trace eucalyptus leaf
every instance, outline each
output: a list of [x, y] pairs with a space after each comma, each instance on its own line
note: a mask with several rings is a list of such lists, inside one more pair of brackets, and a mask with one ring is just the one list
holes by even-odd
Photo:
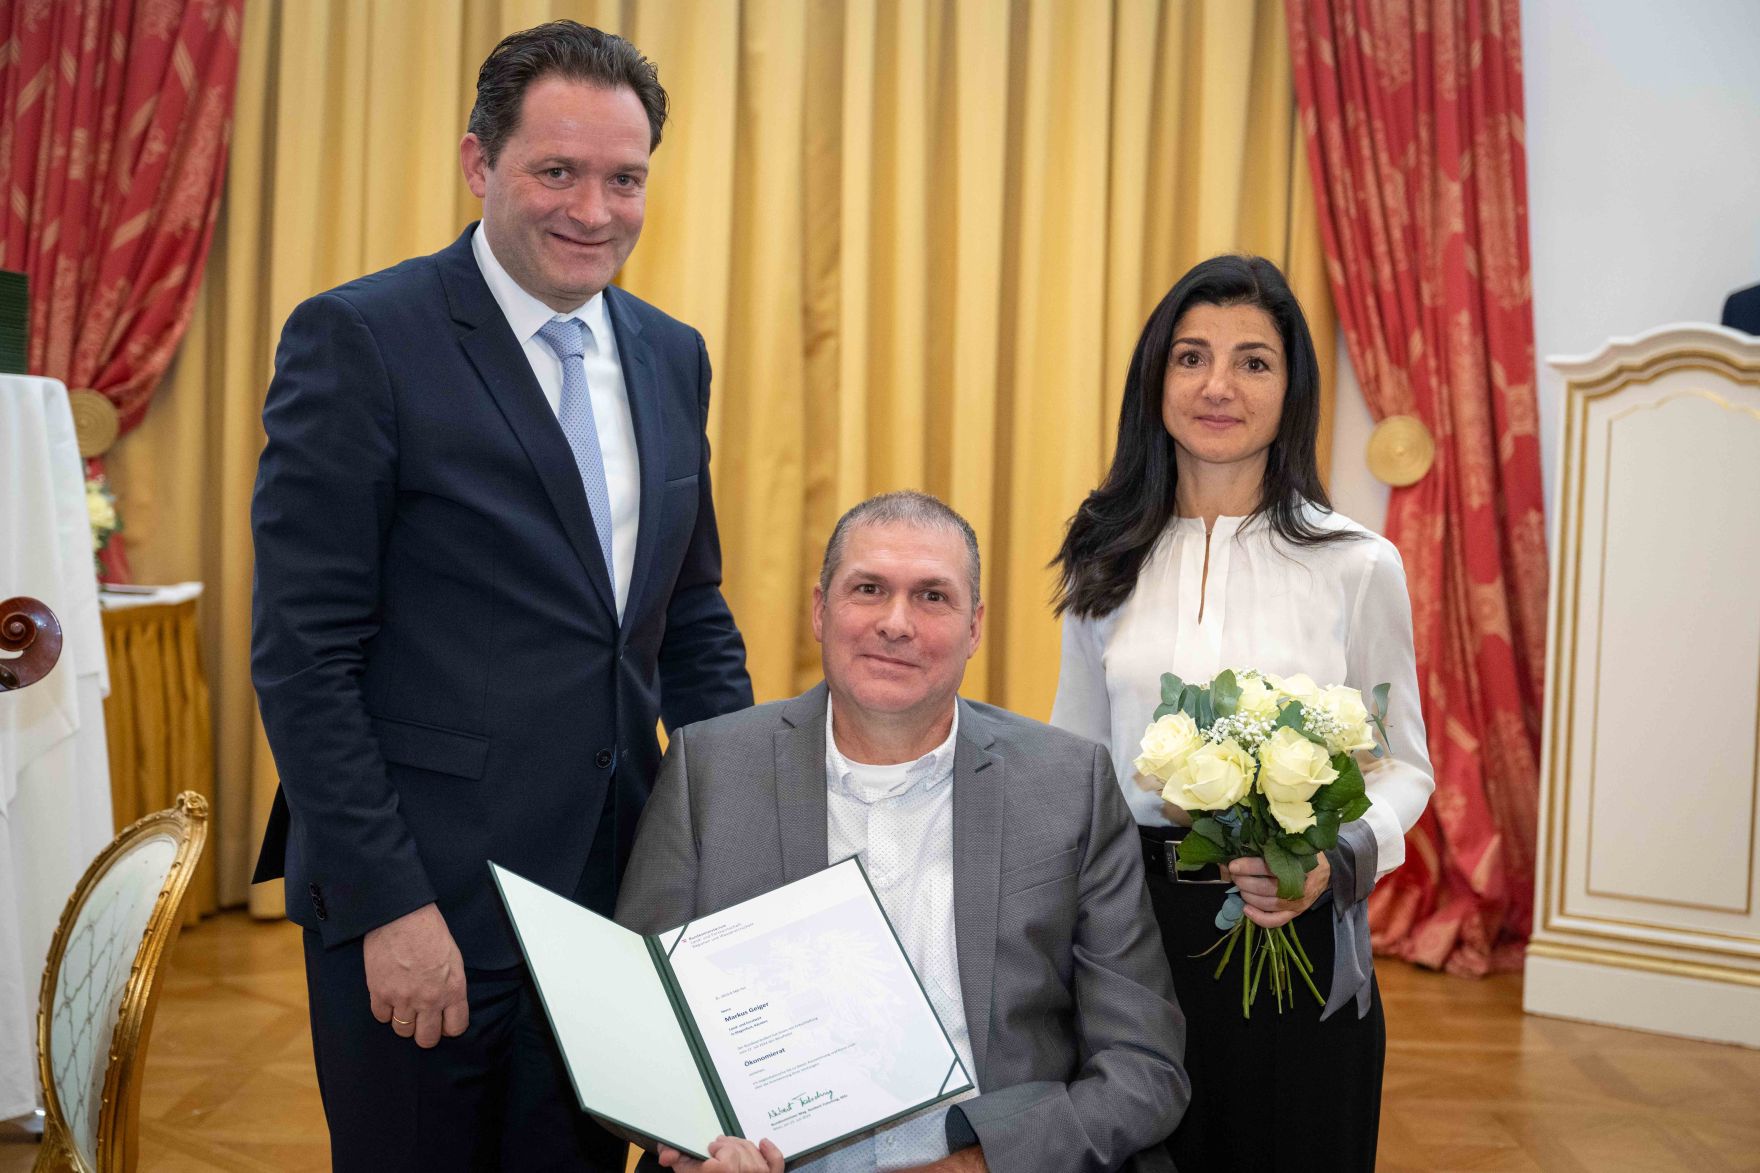
[[1215, 926], [1224, 932], [1233, 930], [1244, 914], [1244, 901], [1237, 889], [1231, 887], [1227, 897], [1215, 916]]
[[1208, 689], [1199, 689], [1198, 694], [1198, 711], [1194, 719], [1201, 729], [1207, 729], [1214, 724], [1216, 717], [1214, 708], [1212, 692]]
[[1379, 736], [1379, 741], [1372, 749], [1372, 757], [1379, 758], [1392, 752], [1391, 742], [1386, 725], [1388, 699], [1391, 687], [1389, 683], [1383, 682], [1372, 689], [1372, 702], [1369, 708], [1369, 720], [1374, 730]]
[[1237, 710], [1241, 694], [1241, 688], [1232, 670], [1224, 670], [1210, 683], [1210, 693], [1213, 712], [1216, 717], [1225, 717], [1234, 715]]
[[1280, 709], [1278, 716], [1273, 725], [1273, 729], [1285, 727], [1294, 729], [1300, 733], [1306, 733], [1304, 720], [1305, 714], [1305, 708], [1300, 701], [1291, 700], [1285, 702]]

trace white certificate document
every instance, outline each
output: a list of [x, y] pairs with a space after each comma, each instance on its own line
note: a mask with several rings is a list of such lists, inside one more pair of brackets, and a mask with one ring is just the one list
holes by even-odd
[[679, 986], [696, 1017], [698, 1031], [746, 1136], [772, 1139], [790, 1159], [967, 1089], [972, 1085], [857, 861], [853, 859], [661, 936]]
[[661, 1142], [701, 1158], [716, 1135], [771, 1138], [789, 1161], [971, 1089], [972, 1084], [856, 858], [662, 934], [643, 938], [494, 864], [490, 865], [583, 1108], [641, 1143]]

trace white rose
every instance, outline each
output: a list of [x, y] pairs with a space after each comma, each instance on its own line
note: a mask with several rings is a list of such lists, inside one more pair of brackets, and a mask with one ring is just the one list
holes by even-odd
[[1308, 675], [1299, 673], [1288, 677], [1266, 676], [1267, 681], [1281, 696], [1281, 700], [1298, 700], [1305, 706], [1316, 703], [1320, 694], [1319, 686]]
[[1170, 780], [1192, 752], [1205, 743], [1191, 716], [1182, 711], [1162, 716], [1146, 729], [1140, 748], [1141, 752], [1133, 764], [1138, 772], [1139, 783], [1145, 790], [1158, 791]]
[[1311, 803], [1304, 800], [1293, 802], [1268, 801], [1267, 806], [1273, 817], [1286, 833], [1299, 834], [1316, 824], [1316, 817]]
[[1280, 699], [1275, 689], [1260, 677], [1239, 677], [1240, 695], [1236, 713], [1258, 720], [1274, 721], [1278, 716]]
[[1333, 782], [1338, 776], [1325, 749], [1289, 727], [1280, 727], [1259, 748], [1259, 787], [1270, 803], [1277, 804], [1306, 804], [1318, 789]]
[[1361, 694], [1357, 689], [1342, 685], [1334, 685], [1323, 690], [1318, 699], [1318, 707], [1336, 720], [1340, 728], [1339, 735], [1328, 739], [1328, 748], [1333, 752], [1352, 753], [1373, 748], [1374, 740], [1366, 709]]
[[1205, 811], [1224, 810], [1245, 798], [1251, 788], [1254, 772], [1254, 759], [1232, 738], [1219, 743], [1207, 743], [1189, 754], [1180, 768], [1169, 780], [1162, 794], [1163, 799], [1187, 811]]

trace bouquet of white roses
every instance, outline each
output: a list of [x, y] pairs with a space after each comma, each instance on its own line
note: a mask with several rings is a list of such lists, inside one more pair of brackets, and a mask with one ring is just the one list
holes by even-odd
[[[1366, 750], [1379, 757], [1375, 731], [1385, 740], [1386, 683], [1372, 689], [1373, 710], [1356, 689], [1341, 685], [1322, 687], [1303, 674], [1283, 678], [1244, 669], [1222, 672], [1206, 685], [1187, 684], [1171, 673], [1162, 675], [1162, 702], [1144, 735], [1136, 765], [1141, 786], [1160, 793], [1165, 801], [1193, 814], [1191, 830], [1177, 848], [1177, 866], [1182, 872], [1245, 857], [1262, 857], [1277, 880], [1280, 899], [1298, 900], [1321, 852], [1336, 846], [1339, 826], [1361, 817], [1371, 806], [1354, 753]], [[1323, 1004], [1312, 978], [1313, 966], [1290, 924], [1264, 930], [1245, 917], [1243, 897], [1232, 887], [1215, 923], [1227, 934], [1212, 947], [1224, 949], [1214, 975], [1219, 977], [1241, 945], [1243, 1015], [1248, 1015], [1267, 971], [1280, 1013], [1298, 976]]]

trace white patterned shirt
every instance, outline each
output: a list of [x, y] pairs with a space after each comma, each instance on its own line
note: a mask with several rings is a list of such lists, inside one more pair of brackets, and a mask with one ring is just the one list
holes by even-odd
[[[959, 719], [956, 701], [950, 731], [943, 744], [912, 763], [878, 766], [848, 761], [836, 746], [829, 700], [826, 717], [826, 763], [828, 814], [828, 864], [857, 854], [966, 1071], [976, 1083], [958, 968], [953, 899], [953, 766]], [[876, 1173], [913, 1168], [947, 1156], [946, 1116], [953, 1100], [930, 1107], [865, 1135], [819, 1158], [791, 1167], [791, 1173]]]

